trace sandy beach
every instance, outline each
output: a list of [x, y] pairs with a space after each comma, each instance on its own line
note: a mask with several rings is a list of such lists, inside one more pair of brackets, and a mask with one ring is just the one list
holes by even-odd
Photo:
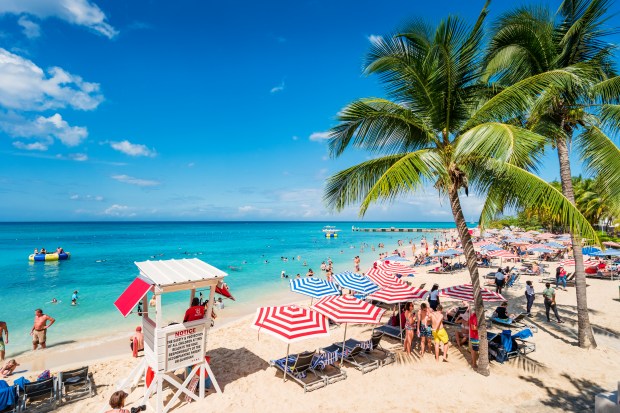
[[[223, 394], [210, 394], [202, 403], [180, 403], [174, 411], [190, 413], [208, 411], [251, 412], [279, 410], [294, 412], [307, 411], [309, 406], [322, 411], [343, 412], [375, 406], [381, 410], [396, 409], [417, 412], [441, 407], [443, 411], [479, 411], [482, 405], [485, 411], [519, 412], [525, 410], [539, 412], [592, 410], [594, 394], [616, 387], [620, 368], [620, 329], [616, 318], [620, 307], [616, 282], [588, 279], [588, 295], [591, 320], [598, 344], [598, 349], [583, 350], [576, 347], [576, 301], [573, 287], [557, 292], [558, 309], [566, 324], [548, 323], [545, 319], [541, 293], [544, 286], [537, 277], [522, 276], [521, 281], [532, 279], [537, 293], [533, 311], [534, 317], [527, 321], [539, 329], [530, 340], [536, 343], [536, 351], [502, 364], [491, 362], [491, 377], [483, 377], [468, 367], [469, 354], [466, 349], [450, 349], [448, 363], [436, 362], [431, 354], [406, 356], [397, 340], [384, 337], [384, 346], [396, 353], [396, 362], [363, 375], [351, 367], [346, 367], [347, 379], [305, 395], [300, 385], [290, 381], [282, 382], [282, 376], [268, 365], [269, 360], [285, 356], [286, 345], [273, 337], [249, 328], [253, 316], [249, 312], [223, 315], [207, 340], [214, 374], [223, 390]], [[62, 412], [101, 411], [118, 384], [140, 360], [131, 357], [126, 345], [130, 331], [97, 343], [89, 342], [57, 346], [44, 352], [30, 352], [21, 356], [22, 370], [27, 377], [34, 377], [44, 368], [49, 368], [53, 373], [71, 367], [90, 365], [97, 392], [95, 397], [64, 405]], [[469, 282], [467, 271], [450, 274], [428, 274], [426, 269], [418, 271], [411, 281], [413, 286], [440, 284], [441, 288]], [[343, 327], [331, 329], [330, 337], [291, 344], [291, 352], [299, 352], [324, 346], [342, 339]], [[525, 305], [522, 285], [504, 290], [511, 312], [521, 312]], [[308, 305], [309, 301], [291, 293], [274, 294], [265, 304], [274, 305], [295, 302], [300, 305]], [[365, 340], [370, 336], [372, 326], [349, 326], [347, 336]], [[128, 398], [132, 407], [138, 404], [144, 388], [139, 386]], [[384, 321], [392, 312], [385, 311]], [[481, 269], [482, 276], [491, 270]], [[453, 337], [454, 327], [448, 331]], [[501, 331], [493, 325], [492, 331]], [[555, 263], [548, 268], [553, 272]]]

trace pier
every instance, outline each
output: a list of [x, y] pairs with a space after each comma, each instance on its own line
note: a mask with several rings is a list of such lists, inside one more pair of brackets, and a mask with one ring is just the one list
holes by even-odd
[[378, 228], [371, 228], [357, 227], [353, 226], [351, 231], [358, 232], [416, 232], [420, 233], [427, 232], [436, 232], [449, 231], [449, 228], [398, 228], [394, 227]]

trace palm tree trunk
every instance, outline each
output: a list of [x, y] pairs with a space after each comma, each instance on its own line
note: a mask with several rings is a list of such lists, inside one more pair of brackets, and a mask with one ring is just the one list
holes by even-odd
[[[581, 242], [582, 238], [580, 234], [571, 233], [574, 259], [575, 259], [575, 279], [577, 306], [578, 332], [578, 345], [582, 348], [596, 348], [597, 346], [590, 323], [589, 318], [587, 302], [586, 280], [583, 262], [582, 246]], [[575, 202], [567, 141], [560, 138], [557, 142], [557, 149], [559, 161], [562, 190], [565, 197], [575, 206]]]
[[486, 376], [490, 376], [488, 352], [488, 345], [486, 329], [486, 321], [483, 302], [480, 287], [480, 283], [474, 246], [466, 224], [457, 190], [454, 186], [448, 190], [452, 211], [459, 235], [461, 239], [474, 293], [474, 310], [477, 316], [479, 337], [480, 341], [479, 346], [478, 373]]

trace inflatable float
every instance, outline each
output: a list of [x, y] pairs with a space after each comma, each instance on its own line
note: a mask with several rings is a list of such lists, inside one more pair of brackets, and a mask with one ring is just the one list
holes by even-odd
[[66, 252], [62, 252], [64, 253], [57, 253], [35, 254], [31, 254], [29, 257], [29, 261], [53, 261], [66, 260], [70, 258], [70, 253]]

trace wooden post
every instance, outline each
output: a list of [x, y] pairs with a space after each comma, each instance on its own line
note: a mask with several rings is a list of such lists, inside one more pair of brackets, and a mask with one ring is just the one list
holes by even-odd
[[196, 290], [195, 288], [190, 290], [190, 296], [189, 305], [191, 308], [193, 301], [194, 297], [195, 299]]
[[160, 294], [155, 294], [156, 304], [156, 324], [157, 328], [161, 328], [163, 325], [162, 304], [162, 295]]

